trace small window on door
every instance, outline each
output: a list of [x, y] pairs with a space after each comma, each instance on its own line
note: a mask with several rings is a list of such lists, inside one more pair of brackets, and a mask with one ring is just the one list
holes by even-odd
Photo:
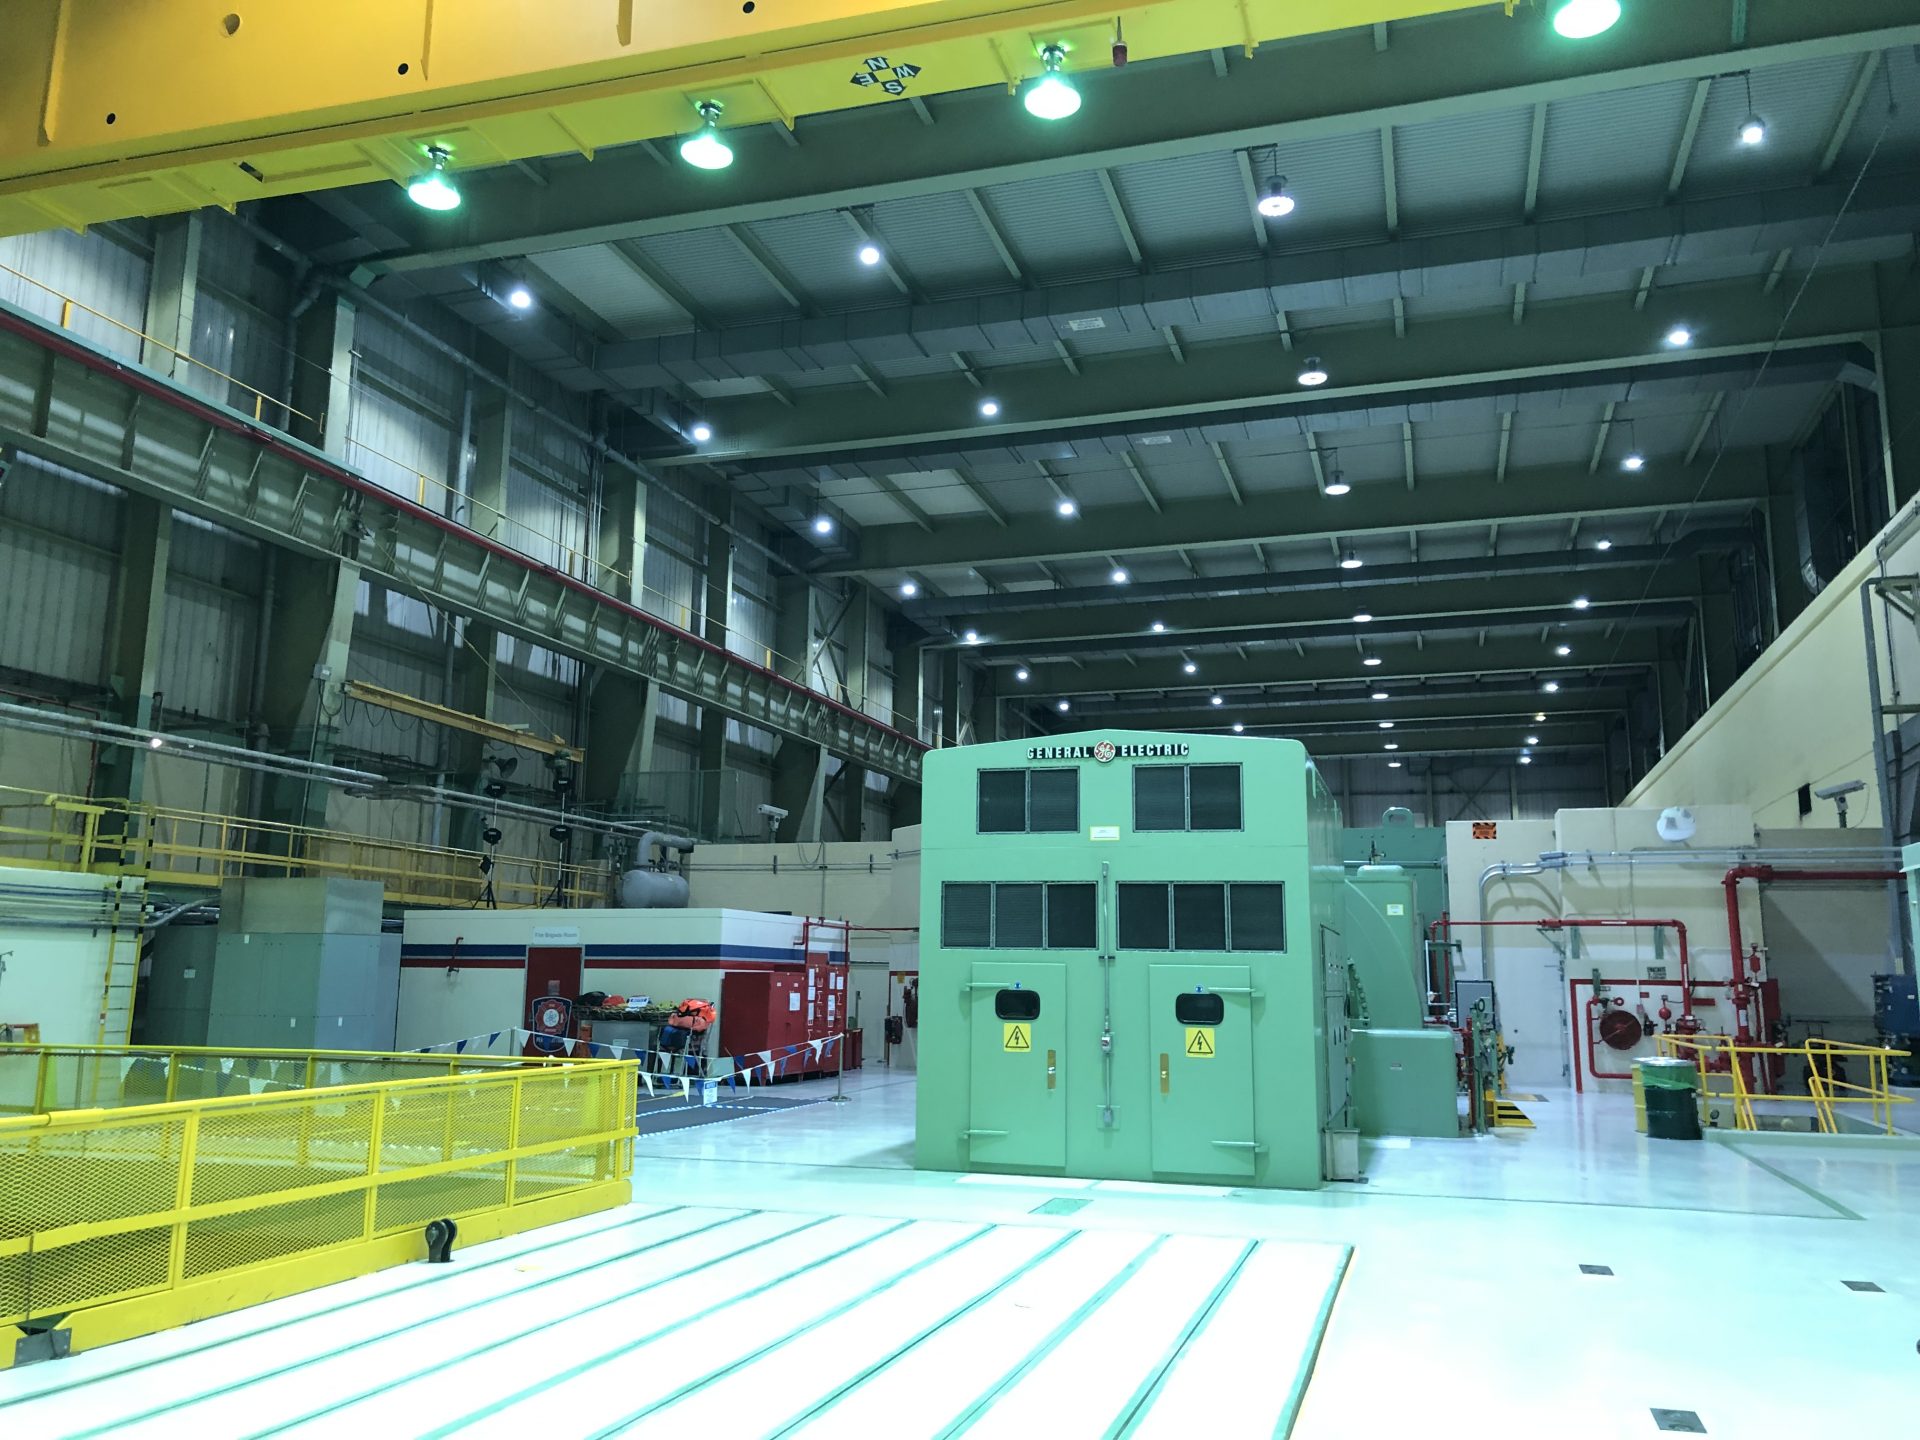
[[1175, 1016], [1177, 1023], [1192, 1026], [1218, 1026], [1224, 1018], [1224, 1000], [1216, 994], [1192, 992], [1176, 995]]
[[995, 1013], [997, 1018], [1003, 1021], [1020, 1022], [1031, 1022], [1039, 1017], [1041, 1010], [1041, 1000], [1038, 992], [1022, 989], [1003, 989], [996, 992], [995, 1001]]

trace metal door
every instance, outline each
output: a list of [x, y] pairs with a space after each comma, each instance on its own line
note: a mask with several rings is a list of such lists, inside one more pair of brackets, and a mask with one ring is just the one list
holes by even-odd
[[1156, 1173], [1248, 1177], [1254, 1175], [1257, 1151], [1254, 1122], [1250, 968], [1241, 965], [1167, 963], [1150, 966], [1149, 1058], [1153, 1068], [1152, 1161]]
[[970, 1059], [969, 1156], [973, 1163], [1052, 1170], [1066, 1164], [1066, 1108], [1061, 1068], [1067, 1032], [1065, 966], [1059, 962], [985, 961], [972, 964], [968, 996], [970, 1012]]

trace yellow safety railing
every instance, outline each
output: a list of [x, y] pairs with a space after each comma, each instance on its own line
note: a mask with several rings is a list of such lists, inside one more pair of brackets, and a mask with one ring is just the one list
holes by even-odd
[[[90, 1342], [148, 1330], [421, 1256], [423, 1226], [447, 1217], [477, 1236], [496, 1235], [624, 1202], [629, 1194], [638, 1068], [630, 1062], [585, 1061], [486, 1069], [463, 1074], [0, 1119], [0, 1326], [55, 1316], [79, 1338], [89, 1308], [121, 1306], [118, 1319], [96, 1325]], [[147, 1297], [130, 1319], [124, 1303]]]
[[[354, 438], [348, 442], [352, 448], [413, 478], [413, 503], [464, 525], [482, 537], [629, 602], [685, 631], [714, 632], [728, 648], [771, 671], [907, 733], [917, 735], [918, 716], [889, 708], [872, 709], [865, 689], [857, 693], [844, 683], [826, 683], [811, 671], [809, 657], [791, 657], [752, 639], [743, 650], [734, 648], [738, 637], [723, 615], [698, 615], [689, 604], [646, 584], [642, 576], [605, 563], [564, 538], [547, 533], [403, 461]], [[143, 346], [168, 354], [249, 394], [254, 419], [264, 424], [268, 408], [283, 415], [282, 428], [290, 429], [295, 416], [320, 431], [324, 422], [127, 323], [94, 308], [13, 267], [0, 262], [0, 271], [49, 294], [60, 303], [59, 325], [71, 329], [75, 313], [83, 314], [139, 340]], [[543, 543], [558, 560], [514, 542], [515, 534]]]
[[[1821, 1133], [1840, 1134], [1837, 1106], [1858, 1105], [1868, 1108], [1869, 1124], [1894, 1135], [1893, 1106], [1912, 1102], [1912, 1096], [1893, 1094], [1890, 1084], [1890, 1062], [1909, 1053], [1901, 1050], [1811, 1037], [1800, 1046], [1755, 1045], [1719, 1035], [1659, 1035], [1657, 1045], [1662, 1056], [1693, 1060], [1699, 1072], [1702, 1096], [1729, 1101], [1736, 1129], [1757, 1130], [1755, 1103], [1811, 1104], [1815, 1121]], [[1774, 1062], [1803, 1062], [1810, 1087], [1805, 1093], [1770, 1093], [1754, 1090], [1745, 1072]], [[1861, 1067], [1865, 1082], [1839, 1078], [1841, 1065]]]
[[524, 1057], [512, 1055], [296, 1050], [278, 1048], [0, 1044], [0, 1116], [50, 1113], [65, 1110], [113, 1108], [283, 1092], [564, 1063], [559, 1057]]
[[[489, 877], [481, 873], [479, 852], [356, 835], [339, 831], [115, 800], [92, 799], [0, 787], [0, 865], [118, 875], [140, 875], [153, 884], [216, 887], [229, 879], [253, 876], [342, 878], [379, 881], [391, 902], [427, 906], [475, 905]], [[499, 908], [525, 908], [551, 903], [557, 889], [569, 906], [597, 906], [606, 900], [604, 867], [496, 853], [490, 878]]]

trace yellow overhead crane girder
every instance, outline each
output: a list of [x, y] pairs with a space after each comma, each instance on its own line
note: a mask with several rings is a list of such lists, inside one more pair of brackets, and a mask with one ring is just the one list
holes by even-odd
[[1042, 72], [1041, 49], [1063, 45], [1069, 73], [1110, 67], [1116, 22], [1135, 60], [1221, 48], [1251, 49], [1265, 41], [1477, 7], [1462, 0], [1180, 0], [1116, 5], [1114, 0], [319, 0], [0, 0], [0, 235], [173, 212], [382, 180], [404, 182], [424, 169], [428, 146], [445, 147], [456, 170], [691, 133], [700, 101], [720, 101], [726, 128], [998, 84], [1013, 88]]

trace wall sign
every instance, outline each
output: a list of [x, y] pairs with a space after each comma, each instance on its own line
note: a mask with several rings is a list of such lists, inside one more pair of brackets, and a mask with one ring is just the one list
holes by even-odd
[[1116, 758], [1137, 759], [1182, 758], [1190, 754], [1190, 746], [1184, 742], [1132, 742], [1120, 744], [1104, 740], [1085, 744], [1053, 744], [1029, 746], [1026, 758], [1031, 761], [1091, 759], [1101, 764], [1109, 763]]

